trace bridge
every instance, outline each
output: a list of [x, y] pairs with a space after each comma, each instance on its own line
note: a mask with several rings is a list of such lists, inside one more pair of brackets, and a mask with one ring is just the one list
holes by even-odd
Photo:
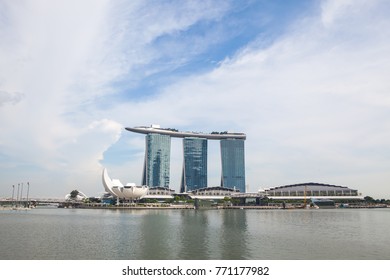
[[27, 204], [34, 205], [41, 205], [58, 204], [66, 202], [67, 201], [63, 198], [35, 198], [23, 199], [15, 200], [17, 199], [12, 200], [11, 198], [0, 198], [0, 205], [4, 206], [7, 205], [21, 205], [26, 206]]

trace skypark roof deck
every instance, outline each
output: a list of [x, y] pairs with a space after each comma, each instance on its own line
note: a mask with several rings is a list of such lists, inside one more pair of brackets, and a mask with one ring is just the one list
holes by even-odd
[[209, 139], [213, 140], [230, 139], [241, 139], [246, 140], [246, 134], [242, 133], [219, 132], [208, 133], [196, 132], [182, 132], [172, 129], [166, 129], [154, 126], [149, 127], [143, 126], [131, 128], [126, 128], [126, 130], [137, 133], [146, 134], [154, 133], [158, 134], [167, 135], [178, 138], [193, 137]]

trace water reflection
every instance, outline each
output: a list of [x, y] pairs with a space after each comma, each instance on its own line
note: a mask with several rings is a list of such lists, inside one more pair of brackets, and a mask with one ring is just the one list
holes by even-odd
[[179, 234], [177, 242], [178, 250], [177, 259], [208, 259], [210, 256], [210, 251], [209, 246], [210, 242], [209, 229], [209, 221], [208, 216], [206, 211], [198, 210], [200, 211], [180, 211], [180, 221], [176, 229]]
[[223, 211], [223, 210], [219, 213], [222, 217], [223, 222], [219, 230], [219, 242], [220, 254], [216, 259], [250, 259], [250, 251], [248, 247], [247, 218], [247, 211], [241, 210], [233, 210]]
[[390, 259], [390, 245], [387, 234], [390, 224], [390, 209], [361, 209], [305, 210], [260, 210], [136, 210], [122, 211], [73, 209], [53, 209], [47, 210], [35, 209], [28, 213], [0, 212], [0, 259], [187, 259]]
[[174, 256], [171, 249], [174, 248], [177, 237], [174, 230], [177, 224], [177, 215], [176, 215], [170, 211], [160, 210], [153, 210], [143, 216], [138, 225], [137, 231], [138, 237], [134, 245], [136, 248], [135, 255], [139, 259], [172, 259]]

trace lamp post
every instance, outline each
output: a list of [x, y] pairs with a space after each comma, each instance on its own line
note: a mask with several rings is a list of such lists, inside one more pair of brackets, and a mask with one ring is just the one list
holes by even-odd
[[12, 189], [13, 187], [12, 196], [12, 200], [11, 201], [13, 207], [14, 205], [13, 206], [14, 202], [14, 193], [15, 187], [13, 184]]
[[16, 208], [18, 206], [19, 200], [19, 191], [20, 183], [18, 183], [17, 193], [16, 204]]
[[21, 205], [23, 205], [23, 183], [21, 183], [21, 192], [20, 197]]
[[27, 201], [27, 207], [29, 208], [30, 205], [29, 200], [29, 185], [30, 187], [29, 182], [27, 182], [28, 187], [27, 192], [27, 199], [26, 197]]

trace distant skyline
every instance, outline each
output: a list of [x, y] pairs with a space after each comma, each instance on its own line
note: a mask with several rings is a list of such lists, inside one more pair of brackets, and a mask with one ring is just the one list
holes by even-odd
[[[0, 2], [0, 197], [11, 197], [13, 185], [30, 182], [30, 197], [63, 197], [75, 188], [90, 196], [96, 196], [104, 191], [100, 177], [105, 166], [111, 176], [125, 182], [141, 183], [146, 136], [126, 131], [124, 127], [131, 127], [155, 124], [184, 131], [230, 131], [246, 133], [245, 150], [246, 182], [249, 191], [254, 192], [260, 188], [310, 182], [348, 186], [374, 198], [390, 198], [390, 79], [390, 2], [385, 0], [217, 1], [111, 1], [107, 0], [65, 1], [33, 0]], [[183, 159], [182, 139], [172, 139], [170, 187], [179, 192]], [[209, 141], [208, 184], [213, 187], [220, 184], [220, 152], [217, 141]]]

